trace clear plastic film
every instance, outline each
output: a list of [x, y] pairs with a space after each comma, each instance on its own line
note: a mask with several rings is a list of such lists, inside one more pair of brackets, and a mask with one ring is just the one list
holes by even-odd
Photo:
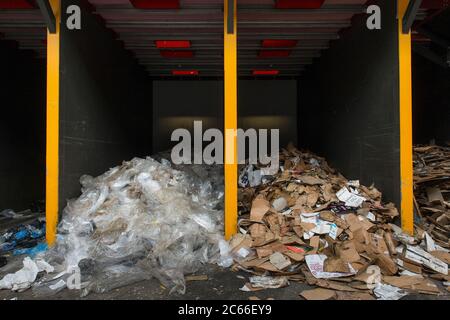
[[63, 263], [67, 270], [79, 268], [83, 282], [88, 282], [83, 291], [83, 295], [93, 292], [105, 292], [118, 287], [154, 277], [158, 278], [163, 284], [180, 293], [185, 293], [184, 275], [196, 271], [204, 263], [217, 263], [224, 265], [231, 263], [223, 237], [223, 175], [221, 166], [178, 166], [176, 171], [166, 159], [159, 160], [136, 158], [113, 169], [98, 177], [83, 176], [80, 180], [82, 187], [82, 195], [77, 199], [70, 201], [64, 211], [63, 218], [59, 226], [57, 245], [45, 254], [48, 262]]

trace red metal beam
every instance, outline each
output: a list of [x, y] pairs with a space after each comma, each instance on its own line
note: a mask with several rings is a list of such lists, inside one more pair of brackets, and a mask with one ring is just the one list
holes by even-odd
[[266, 76], [273, 75], [277, 75], [279, 74], [279, 70], [253, 70], [253, 74], [254, 76], [261, 75], [268, 75]]
[[173, 75], [188, 76], [194, 76], [199, 75], [199, 71], [197, 70], [173, 70], [172, 73]]
[[290, 55], [291, 51], [292, 50], [261, 50], [259, 53], [258, 57], [263, 58], [282, 57], [287, 57]]
[[162, 57], [169, 58], [192, 58], [194, 55], [193, 51], [189, 51], [183, 50], [184, 51], [166, 50], [161, 50], [160, 54], [161, 54]]
[[180, 7], [179, 0], [130, 0], [131, 3], [135, 8], [140, 9], [179, 9]]
[[34, 1], [24, 0], [0, 0], [0, 9], [32, 9], [36, 7]]
[[277, 0], [275, 6], [275, 8], [280, 9], [316, 9], [320, 8], [324, 4], [325, 0]]

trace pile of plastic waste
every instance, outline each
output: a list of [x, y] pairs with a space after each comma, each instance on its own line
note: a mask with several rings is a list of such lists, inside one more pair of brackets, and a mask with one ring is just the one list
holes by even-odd
[[55, 293], [66, 287], [69, 276], [79, 272], [81, 279], [82, 294], [86, 295], [90, 292], [105, 292], [129, 284], [154, 277], [158, 278], [164, 285], [180, 293], [185, 293], [184, 275], [195, 272], [202, 264], [215, 263], [224, 266], [231, 266], [232, 260], [228, 255], [228, 245], [223, 239], [223, 175], [220, 166], [204, 168], [200, 166], [189, 166], [189, 170], [175, 170], [169, 161], [162, 158], [160, 162], [150, 158], [144, 159], [136, 158], [112, 169], [99, 177], [83, 176], [80, 180], [82, 187], [82, 195], [77, 199], [69, 202], [63, 214], [63, 218], [58, 228], [57, 245], [38, 257], [51, 265], [53, 269], [49, 274], [38, 277], [33, 289], [36, 293], [43, 294]]
[[0, 255], [11, 253], [14, 255], [18, 255], [26, 253], [29, 254], [33, 254], [39, 248], [44, 246], [40, 242], [44, 239], [45, 233], [45, 218], [38, 218], [27, 224], [20, 224], [14, 227], [8, 229], [0, 235]]

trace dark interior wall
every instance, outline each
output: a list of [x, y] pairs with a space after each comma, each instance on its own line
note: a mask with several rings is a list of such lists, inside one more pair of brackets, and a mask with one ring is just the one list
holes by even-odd
[[128, 160], [136, 156], [150, 155], [152, 130], [152, 85], [146, 73], [137, 64], [131, 56], [104, 26], [101, 20], [83, 7], [83, 1], [62, 0], [62, 12], [66, 12], [67, 5], [77, 4], [82, 7], [82, 23], [81, 30], [68, 30], [63, 23], [61, 27], [60, 106], [60, 209], [64, 208], [67, 200], [78, 195], [80, 191], [79, 178], [84, 174], [97, 175], [103, 173], [109, 168], [118, 165], [124, 160]]
[[450, 68], [445, 68], [430, 61], [417, 54], [413, 54], [412, 64], [413, 86], [413, 140], [415, 144], [427, 144], [433, 139], [439, 144], [450, 143]]
[[153, 134], [153, 139], [154, 153], [167, 150], [174, 146], [178, 142], [171, 142], [171, 136], [173, 131], [178, 128], [188, 129], [191, 133], [193, 138], [193, 129], [194, 121], [202, 121], [203, 129], [216, 128], [223, 130], [223, 82], [218, 80], [187, 81], [179, 80], [168, 80], [166, 81], [153, 81], [153, 88], [154, 125]]
[[30, 204], [44, 199], [45, 191], [45, 144], [46, 76], [45, 61], [36, 57], [33, 52], [18, 50], [16, 42], [0, 41], [0, 102], [2, 113], [0, 119], [0, 210], [7, 208], [22, 210], [30, 208]]
[[[178, 128], [186, 128], [193, 133], [193, 121], [201, 120], [203, 124], [203, 130], [210, 128], [216, 128], [223, 130], [224, 121], [223, 116], [224, 109], [223, 82], [218, 80], [196, 81], [154, 81], [154, 93], [153, 97], [154, 115], [154, 152], [170, 149], [177, 142], [170, 142], [172, 131]], [[291, 141], [296, 143], [297, 137], [297, 80], [238, 80], [238, 127], [246, 130], [250, 128], [259, 129], [280, 129], [280, 147]]]
[[252, 128], [257, 129], [280, 129], [280, 148], [284, 147], [290, 142], [297, 144], [297, 80], [240, 80], [238, 86], [238, 96], [239, 128], [246, 129]]
[[370, 30], [366, 28], [366, 15], [356, 16], [352, 22], [352, 27], [341, 33], [341, 39], [332, 42], [330, 49], [326, 51], [322, 57], [306, 70], [299, 82], [299, 140], [301, 145], [324, 156], [341, 172], [348, 178], [359, 179], [366, 185], [373, 183], [383, 192], [384, 199], [400, 204], [399, 108], [398, 41], [396, 11], [396, 1], [384, 0], [378, 2], [382, 11], [382, 30]]

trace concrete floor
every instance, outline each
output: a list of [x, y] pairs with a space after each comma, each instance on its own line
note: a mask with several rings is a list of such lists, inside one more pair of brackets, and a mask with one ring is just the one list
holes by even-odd
[[[206, 265], [195, 274], [200, 275], [207, 275], [209, 280], [199, 281], [188, 281], [186, 285], [186, 294], [182, 295], [176, 293], [170, 294], [170, 289], [166, 288], [156, 279], [144, 281], [123, 287], [102, 294], [92, 293], [85, 297], [80, 297], [80, 291], [66, 289], [53, 296], [47, 297], [38, 297], [34, 295], [31, 289], [21, 293], [13, 292], [6, 290], [0, 290], [0, 300], [8, 300], [12, 299], [23, 300], [34, 300], [38, 299], [53, 300], [113, 300], [117, 299], [124, 300], [247, 300], [251, 297], [257, 297], [261, 299], [290, 300], [301, 300], [299, 293], [306, 289], [313, 289], [305, 283], [291, 282], [288, 287], [276, 289], [270, 289], [254, 292], [244, 292], [239, 290], [248, 280], [251, 275], [244, 272], [233, 272], [227, 269], [221, 268], [215, 265]], [[7, 265], [0, 269], [0, 279], [7, 274], [19, 270], [22, 266], [22, 261], [24, 257], [9, 257]], [[443, 287], [441, 291], [447, 294], [442, 296], [411, 294], [402, 299], [409, 300], [450, 300], [450, 294]], [[31, 221], [34, 217], [24, 217], [14, 221], [2, 221], [0, 230], [2, 231], [19, 223], [26, 223]]]
[[[99, 294], [94, 293], [82, 298], [80, 296], [80, 291], [68, 290], [66, 289], [51, 297], [41, 298], [34, 296], [31, 289], [21, 293], [12, 292], [8, 290], [0, 290], [0, 299], [33, 300], [39, 299], [50, 300], [113, 300], [117, 299], [122, 300], [247, 300], [251, 297], [257, 297], [261, 299], [290, 300], [301, 300], [299, 293], [306, 289], [311, 289], [311, 287], [303, 283], [291, 282], [289, 287], [277, 289], [269, 289], [256, 292], [244, 292], [239, 290], [247, 281], [249, 274], [242, 272], [235, 273], [213, 265], [203, 267], [205, 268], [196, 273], [198, 275], [208, 275], [208, 280], [200, 281], [191, 281], [187, 282], [186, 295], [174, 294], [169, 294], [169, 289], [163, 287], [157, 279], [153, 279], [120, 288], [107, 293]], [[450, 300], [449, 294], [443, 296], [423, 295], [413, 294], [402, 298], [408, 300]]]

